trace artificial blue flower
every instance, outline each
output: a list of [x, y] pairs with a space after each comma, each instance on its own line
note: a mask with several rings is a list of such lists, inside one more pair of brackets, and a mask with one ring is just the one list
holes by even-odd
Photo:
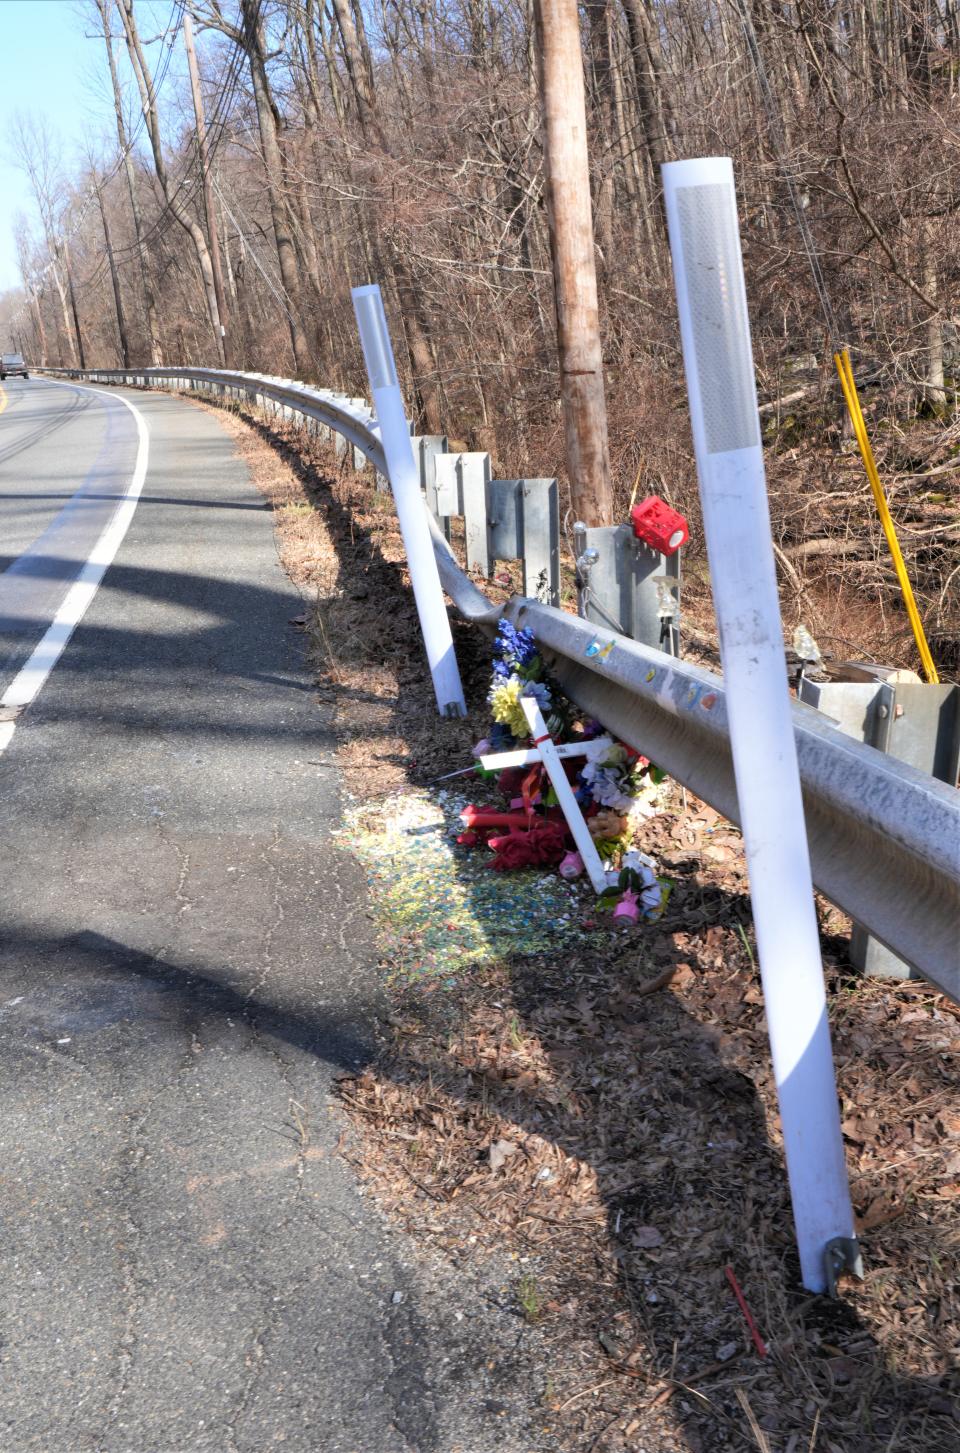
[[548, 713], [552, 704], [552, 698], [548, 686], [542, 682], [526, 682], [522, 692], [523, 696], [535, 698], [543, 714]]
[[513, 671], [531, 665], [538, 655], [535, 639], [532, 632], [527, 629], [517, 630], [507, 618], [501, 618], [494, 647], [494, 658], [507, 664]]

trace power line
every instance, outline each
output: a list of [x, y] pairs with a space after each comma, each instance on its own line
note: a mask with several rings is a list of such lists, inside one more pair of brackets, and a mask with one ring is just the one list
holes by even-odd
[[[242, 50], [234, 45], [225, 80], [218, 89], [212, 114], [212, 126], [217, 129], [210, 150], [211, 162], [226, 135], [230, 108], [240, 80]], [[142, 245], [163, 234], [177, 219], [171, 210], [173, 201], [198, 185], [189, 163], [170, 199], [165, 198], [159, 215], [139, 240], [116, 249], [114, 253], [115, 263], [121, 264], [137, 253]], [[146, 124], [146, 114], [142, 113], [133, 133], [119, 153], [114, 165], [85, 198], [80, 213], [74, 219], [69, 234], [59, 239], [59, 246], [69, 245], [80, 230], [99, 187], [106, 188], [119, 171], [127, 155], [132, 151]], [[170, 67], [175, 43], [182, 23], [185, 0], [175, 0], [168, 22], [160, 38], [164, 42], [169, 37], [167, 52], [151, 82], [149, 104], [154, 104]], [[30, 280], [35, 288], [45, 276], [55, 268], [57, 260], [54, 256], [39, 272], [34, 272]], [[104, 268], [101, 263], [91, 278], [86, 279], [82, 286], [86, 288], [99, 282]], [[18, 320], [28, 305], [24, 304], [18, 315]]]
[[[225, 139], [229, 120], [229, 110], [239, 86], [244, 52], [240, 45], [235, 43], [228, 64], [226, 77], [218, 89], [207, 126], [210, 163]], [[135, 242], [115, 250], [117, 260], [125, 260], [134, 254], [142, 243], [149, 241], [158, 234], [163, 235], [176, 219], [175, 215], [169, 215], [172, 204], [184, 191], [197, 186], [197, 179], [191, 175], [192, 162], [189, 162], [170, 200], [165, 199], [159, 214], [139, 243]], [[177, 32], [181, 23], [185, 0], [177, 0], [179, 11]], [[265, 0], [258, 0], [256, 16], [260, 13]], [[154, 82], [154, 96], [160, 87]], [[145, 122], [145, 117], [141, 117], [140, 128]]]
[[[254, 263], [290, 323], [294, 326], [298, 326], [298, 321], [290, 311], [287, 298], [277, 288], [259, 259], [251, 237], [244, 230], [231, 209], [216, 179], [212, 177], [212, 182], [227, 215], [233, 223], [239, 235], [249, 248]], [[245, 216], [237, 203], [237, 208]], [[314, 363], [318, 362], [314, 355]]]
[[[231, 107], [240, 83], [244, 48], [235, 41], [224, 81], [218, 87], [208, 126], [210, 164], [228, 135]], [[197, 178], [191, 174], [192, 162], [187, 167], [171, 197], [165, 199], [159, 215], [138, 241], [113, 251], [115, 262], [124, 261], [134, 254], [143, 244], [164, 233], [177, 218], [172, 212], [172, 203], [186, 191], [197, 186]], [[297, 322], [289, 307], [285, 292], [281, 293], [260, 260], [252, 239], [237, 219], [215, 177], [211, 176], [212, 184], [228, 216], [248, 247], [254, 264], [289, 322], [296, 327]], [[120, 152], [112, 169], [89, 192], [67, 236], [60, 238], [60, 246], [69, 245], [81, 227], [99, 187], [104, 189], [118, 173], [127, 155], [132, 151], [146, 124], [146, 112], [142, 113], [134, 131]], [[161, 41], [169, 34], [168, 50], [150, 84], [148, 104], [154, 104], [172, 61], [173, 49], [182, 21], [186, 0], [174, 0], [174, 5]], [[24, 279], [27, 290], [37, 296], [43, 280], [57, 265], [54, 257], [39, 271]], [[15, 317], [13, 326], [17, 326], [30, 307], [29, 295]], [[85, 288], [100, 281], [103, 270], [102, 264], [85, 283]], [[257, 17], [261, 12], [264, 0], [258, 0]]]
[[[228, 109], [236, 93], [239, 84], [243, 52], [236, 45], [231, 56], [226, 79], [220, 87], [214, 102], [212, 126], [208, 125], [208, 138], [212, 133], [212, 127], [217, 127], [217, 133], [209, 147], [209, 156], [211, 163], [226, 136], [229, 119]], [[197, 179], [192, 173], [193, 162], [189, 161], [170, 199], [165, 199], [158, 215], [151, 224], [147, 232], [141, 236], [140, 243], [134, 242], [118, 249], [114, 255], [122, 261], [133, 255], [141, 244], [149, 241], [159, 233], [163, 233], [177, 220], [171, 209], [174, 202], [186, 191], [197, 186]]]
[[787, 188], [816, 291], [828, 330], [831, 353], [840, 347], [840, 333], [814, 238], [786, 156], [786, 141], [780, 111], [772, 89], [746, 0], [734, 0], [742, 25], [748, 49], [756, 72], [762, 100], [767, 116], [773, 149], [779, 170]]

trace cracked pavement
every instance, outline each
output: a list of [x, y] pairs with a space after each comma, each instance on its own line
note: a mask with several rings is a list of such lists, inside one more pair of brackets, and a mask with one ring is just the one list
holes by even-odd
[[[0, 1445], [6, 1453], [204, 1453], [246, 1453], [278, 1447], [327, 1453], [479, 1453], [552, 1447], [537, 1415], [536, 1333], [454, 1269], [431, 1260], [379, 1217], [336, 1152], [343, 1125], [330, 1093], [336, 1073], [360, 1068], [374, 1050], [379, 993], [365, 905], [366, 880], [330, 837], [340, 815], [334, 741], [303, 664], [301, 639], [288, 625], [301, 603], [276, 561], [271, 518], [216, 418], [172, 397], [129, 393], [152, 431], [148, 480], [125, 542], [69, 647], [0, 760], [0, 1094], [3, 1104], [0, 1179]], [[105, 458], [117, 476], [132, 456], [132, 437], [105, 397], [64, 411], [63, 391], [31, 379], [4, 418], [0, 442], [0, 522], [14, 520], [15, 560]], [[14, 620], [2, 685], [43, 627], [47, 587]], [[56, 423], [56, 445], [44, 441], [43, 411]]]

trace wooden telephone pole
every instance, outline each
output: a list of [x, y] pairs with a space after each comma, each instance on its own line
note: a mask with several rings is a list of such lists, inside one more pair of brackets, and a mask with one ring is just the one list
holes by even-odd
[[227, 369], [233, 366], [231, 359], [232, 351], [227, 332], [227, 314], [220, 253], [216, 209], [214, 204], [204, 110], [190, 13], [188, 8], [184, 8], [182, 22], [196, 123], [197, 144], [202, 180], [205, 211], [215, 293], [220, 323], [220, 345], [221, 361]]
[[543, 108], [548, 214], [553, 267], [561, 389], [567, 462], [574, 516], [591, 527], [614, 524], [597, 288], [587, 146], [585, 94], [577, 0], [534, 0], [539, 77]]
[[120, 281], [112, 241], [101, 181], [98, 175], [94, 172], [93, 183], [100, 213], [114, 297], [117, 326], [122, 358], [122, 367], [128, 370], [131, 366], [131, 355], [122, 300]]

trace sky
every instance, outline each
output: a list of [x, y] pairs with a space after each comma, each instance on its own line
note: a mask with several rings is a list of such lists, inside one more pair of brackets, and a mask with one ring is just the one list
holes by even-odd
[[[0, 94], [4, 123], [0, 131], [0, 293], [21, 283], [16, 260], [14, 218], [22, 211], [37, 219], [25, 177], [15, 164], [10, 141], [10, 114], [20, 111], [45, 119], [50, 130], [63, 141], [65, 171], [75, 173], [81, 145], [88, 139], [104, 142], [104, 150], [116, 147], [116, 134], [102, 39], [95, 31], [96, 13], [83, 0], [0, 0]], [[161, 31], [172, 10], [172, 0], [143, 0], [136, 6], [145, 38]]]
[[[94, 108], [90, 92], [90, 79], [98, 59], [94, 41], [83, 40], [84, 20], [74, 0], [0, 0], [0, 95], [6, 122], [14, 111], [31, 112], [46, 119], [52, 131], [62, 137], [71, 155], [76, 136], [89, 125]], [[25, 177], [15, 166], [11, 147], [0, 140], [0, 292], [20, 283], [14, 244], [14, 218], [18, 211], [34, 214]]]

